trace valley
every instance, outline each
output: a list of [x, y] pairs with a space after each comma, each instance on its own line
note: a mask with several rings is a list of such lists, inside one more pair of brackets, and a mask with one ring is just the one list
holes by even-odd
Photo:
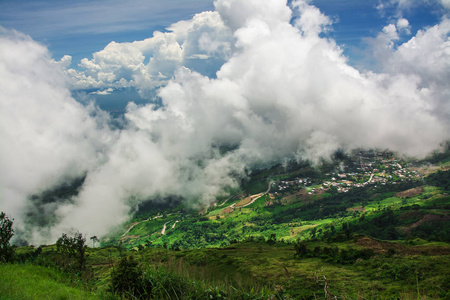
[[[16, 248], [16, 261], [21, 262], [16, 268], [0, 265], [0, 271], [13, 279], [25, 268], [34, 268], [40, 279], [39, 284], [58, 284], [86, 294], [80, 298], [123, 299], [379, 299], [447, 299], [450, 295], [450, 215], [450, 155], [421, 161], [402, 159], [387, 151], [360, 151], [350, 155], [340, 155], [318, 166], [296, 163], [255, 171], [243, 181], [239, 190], [235, 190], [204, 209], [194, 209], [175, 199], [152, 209], [151, 201], [138, 209], [135, 215], [119, 230], [101, 239], [101, 246], [96, 248], [86, 247], [83, 269], [76, 272], [76, 255], [68, 258], [54, 245], [29, 246]], [[13, 298], [39, 299], [39, 297], [10, 294], [6, 286], [21, 283], [2, 280], [0, 284], [0, 292]], [[51, 279], [41, 269], [42, 265], [52, 269], [59, 275]], [[136, 274], [128, 279], [136, 287], [121, 286], [126, 277], [122, 272]], [[26, 289], [16, 285], [15, 289]]]
[[[435, 199], [445, 198], [446, 193], [435, 187], [426, 184], [426, 174], [430, 167], [429, 163], [421, 164], [396, 158], [390, 152], [360, 151], [354, 155], [317, 168], [292, 166], [286, 168], [281, 166], [270, 172], [266, 170], [252, 177], [241, 190], [237, 191], [207, 208], [200, 211], [191, 211], [180, 205], [154, 215], [152, 211], [139, 211], [134, 219], [123, 226], [126, 233], [111, 235], [103, 241], [105, 245], [114, 245], [119, 242], [128, 249], [137, 249], [139, 245], [168, 246], [174, 245], [181, 248], [214, 247], [229, 245], [231, 241], [237, 241], [252, 237], [268, 238], [272, 234], [284, 241], [306, 240], [329, 231], [330, 227], [339, 228], [344, 223], [359, 224], [359, 219], [373, 216], [387, 210], [409, 210], [414, 206], [426, 207]], [[405, 232], [400, 229], [407, 221], [393, 229], [393, 236], [407, 238]], [[443, 160], [435, 171], [447, 172], [450, 168], [450, 164]], [[168, 225], [161, 235], [164, 223]], [[379, 234], [379, 238], [386, 238], [385, 234]], [[141, 222], [137, 227], [135, 222]], [[175, 221], [177, 226], [172, 228]]]

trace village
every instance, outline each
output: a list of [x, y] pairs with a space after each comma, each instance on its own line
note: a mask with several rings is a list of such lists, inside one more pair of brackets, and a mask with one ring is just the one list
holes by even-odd
[[296, 177], [291, 180], [281, 180], [276, 184], [274, 183], [272, 189], [275, 195], [281, 195], [294, 189], [306, 189], [308, 195], [320, 194], [332, 190], [338, 193], [345, 193], [354, 188], [359, 188], [371, 185], [375, 187], [379, 185], [396, 184], [420, 179], [421, 175], [418, 171], [408, 168], [407, 163], [393, 156], [388, 155], [384, 152], [377, 153], [369, 152], [360, 152], [349, 165], [340, 165], [340, 172], [326, 173], [326, 179], [318, 183], [316, 178], [307, 177], [303, 178]]

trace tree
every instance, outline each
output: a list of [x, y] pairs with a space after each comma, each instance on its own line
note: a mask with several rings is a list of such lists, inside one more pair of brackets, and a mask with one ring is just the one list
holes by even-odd
[[311, 231], [312, 240], [313, 239], [317, 238], [316, 237], [317, 227], [314, 227]]
[[86, 239], [84, 238], [82, 234], [77, 231], [74, 236], [75, 237], [70, 237], [66, 234], [62, 234], [62, 236], [58, 239], [56, 244], [57, 246], [57, 251], [65, 256], [68, 267], [72, 265], [72, 260], [77, 261], [77, 268], [79, 271], [83, 271], [85, 267], [86, 260], [85, 256], [85, 252], [87, 247], [85, 244]]
[[10, 241], [14, 234], [14, 231], [12, 227], [14, 218], [12, 221], [4, 212], [0, 212], [0, 261], [10, 262], [13, 260], [14, 250], [12, 246], [10, 245]]
[[175, 241], [173, 244], [172, 243], [171, 250], [176, 251], [180, 251], [180, 246], [178, 242], [179, 241]]
[[305, 255], [306, 257], [307, 251], [308, 251], [305, 243], [300, 241], [301, 240], [297, 240], [297, 242], [298, 243], [294, 244], [294, 249], [296, 253], [295, 252], [294, 257], [303, 258]]
[[329, 189], [329, 191], [332, 196], [336, 196], [338, 194], [338, 190], [336, 186], [331, 186]]
[[269, 245], [274, 245], [276, 242], [276, 234], [271, 234], [268, 239], [267, 242]]
[[93, 236], [89, 238], [92, 240], [93, 244], [93, 248], [95, 248], [95, 243], [100, 241], [97, 236]]

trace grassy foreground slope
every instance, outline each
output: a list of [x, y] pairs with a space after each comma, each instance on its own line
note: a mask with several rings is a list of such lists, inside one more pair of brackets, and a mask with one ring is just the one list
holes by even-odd
[[[291, 244], [270, 239], [255, 238], [239, 242], [220, 248], [173, 250], [162, 248], [143, 248], [137, 252], [114, 247], [87, 249], [87, 269], [82, 273], [62, 273], [57, 263], [59, 255], [52, 246], [43, 247], [41, 254], [27, 263], [36, 265], [1, 265], [0, 270], [9, 278], [0, 280], [0, 292], [10, 299], [86, 299], [93, 298], [132, 299], [330, 299], [336, 296], [341, 299], [447, 299], [450, 295], [450, 247], [445, 243], [429, 243], [421, 240], [419, 245], [405, 245], [401, 243], [382, 241], [362, 236], [353, 236], [351, 240], [338, 242], [309, 241]], [[133, 274], [146, 289], [131, 295], [112, 294], [112, 278], [124, 259], [131, 257], [136, 261], [136, 268], [125, 272]], [[22, 257], [34, 250], [30, 247], [20, 253]]]
[[38, 300], [47, 299], [77, 299], [81, 300], [88, 299], [99, 299], [100, 297], [75, 285], [71, 284], [69, 279], [66, 275], [55, 269], [37, 265], [21, 264], [0, 264], [0, 272], [1, 276], [0, 285], [0, 299], [34, 299]]

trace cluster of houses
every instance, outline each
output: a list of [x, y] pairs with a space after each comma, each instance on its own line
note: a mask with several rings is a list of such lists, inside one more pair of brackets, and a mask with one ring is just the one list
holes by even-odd
[[405, 168], [402, 169], [393, 171], [393, 174], [403, 179], [416, 179], [421, 178], [421, 176], [419, 172], [410, 170]]
[[[335, 187], [338, 193], [345, 193], [355, 187], [364, 187], [368, 185], [377, 185], [396, 184], [400, 182], [408, 181], [418, 179], [421, 177], [420, 173], [403, 167], [395, 157], [387, 159], [381, 154], [370, 157], [364, 157], [360, 155], [353, 163], [353, 172], [343, 172], [335, 175], [327, 174], [331, 178], [322, 182], [322, 184], [308, 189], [308, 195], [317, 194], [330, 189], [331, 187]], [[280, 181], [277, 186], [277, 190], [274, 194], [283, 193], [290, 190], [293, 187], [300, 187], [304, 188], [311, 185], [311, 178], [296, 178], [293, 180]], [[348, 168], [344, 166], [344, 169]]]
[[311, 179], [309, 178], [295, 178], [294, 180], [288, 181], [280, 181], [277, 187], [279, 192], [281, 192], [288, 189], [293, 186], [301, 186], [305, 187], [311, 184]]

